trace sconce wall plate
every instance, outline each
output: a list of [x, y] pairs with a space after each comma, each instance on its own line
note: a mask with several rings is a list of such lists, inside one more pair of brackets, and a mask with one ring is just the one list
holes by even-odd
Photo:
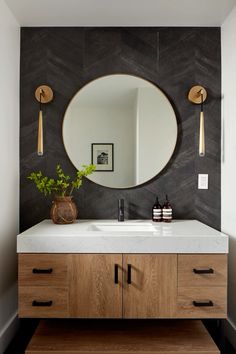
[[[191, 88], [188, 94], [188, 100], [193, 103], [196, 104], [200, 104], [206, 100], [207, 96], [207, 92], [204, 87], [200, 86], [201, 85], [196, 85]], [[201, 90], [203, 94], [203, 100], [201, 100]]]
[[48, 103], [52, 101], [53, 99], [53, 92], [51, 88], [49, 86], [45, 85], [42, 85], [38, 87], [35, 92], [35, 97], [39, 103], [40, 101], [40, 92], [41, 94], [41, 103]]

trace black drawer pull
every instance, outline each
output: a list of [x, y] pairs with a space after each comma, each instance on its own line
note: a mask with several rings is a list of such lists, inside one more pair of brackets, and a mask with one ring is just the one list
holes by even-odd
[[50, 274], [54, 271], [53, 270], [52, 268], [46, 269], [41, 269], [33, 268], [32, 273], [37, 274]]
[[213, 274], [214, 272], [215, 271], [211, 268], [207, 269], [195, 269], [194, 267], [193, 272], [196, 274]]
[[131, 284], [131, 264], [128, 264], [127, 280], [127, 283], [130, 284]]
[[114, 273], [114, 283], [117, 284], [118, 284], [118, 264], [115, 264]]
[[210, 307], [214, 306], [213, 302], [210, 300], [208, 301], [193, 301], [193, 305], [196, 307]]
[[38, 301], [34, 300], [32, 303], [32, 306], [39, 307], [48, 307], [52, 306], [53, 301]]

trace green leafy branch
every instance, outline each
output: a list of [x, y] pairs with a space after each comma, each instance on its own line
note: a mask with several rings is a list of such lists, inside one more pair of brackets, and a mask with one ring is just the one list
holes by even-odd
[[83, 178], [93, 173], [96, 169], [95, 165], [92, 164], [88, 165], [82, 165], [82, 169], [77, 171], [76, 177], [72, 182], [70, 176], [65, 174], [60, 165], [58, 164], [56, 167], [56, 172], [57, 178], [55, 179], [44, 176], [41, 171], [37, 172], [32, 172], [27, 178], [34, 182], [38, 190], [46, 196], [52, 194], [52, 193], [58, 196], [71, 196], [74, 190], [80, 188], [82, 184]]

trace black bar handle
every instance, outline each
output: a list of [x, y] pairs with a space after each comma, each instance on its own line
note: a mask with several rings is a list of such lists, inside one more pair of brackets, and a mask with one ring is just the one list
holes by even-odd
[[41, 269], [33, 268], [32, 273], [37, 274], [50, 274], [54, 271], [53, 270], [52, 268], [46, 269]]
[[32, 302], [32, 306], [39, 307], [48, 307], [52, 306], [53, 301], [49, 300], [51, 301], [39, 301], [35, 300]]
[[210, 300], [208, 301], [193, 301], [193, 305], [196, 307], [210, 307], [214, 306], [213, 302]]
[[214, 272], [215, 271], [211, 268], [207, 269], [198, 269], [194, 268], [193, 271], [195, 274], [213, 274]]
[[127, 283], [130, 284], [131, 284], [131, 264], [128, 264], [127, 279]]
[[118, 264], [115, 264], [114, 271], [114, 283], [117, 284], [118, 284]]

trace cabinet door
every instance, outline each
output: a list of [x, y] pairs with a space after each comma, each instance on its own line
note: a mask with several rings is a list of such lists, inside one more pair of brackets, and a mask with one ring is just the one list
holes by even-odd
[[123, 257], [124, 278], [123, 279], [124, 292], [123, 299], [123, 318], [168, 318], [172, 316], [175, 311], [176, 306], [177, 284], [177, 255], [173, 254], [164, 254], [146, 255], [141, 254], [137, 255], [130, 255], [128, 254]]
[[71, 262], [70, 284], [69, 299], [69, 307], [70, 317], [89, 318], [118, 318], [122, 317], [122, 255], [112, 254], [76, 254], [71, 256], [70, 260]]

